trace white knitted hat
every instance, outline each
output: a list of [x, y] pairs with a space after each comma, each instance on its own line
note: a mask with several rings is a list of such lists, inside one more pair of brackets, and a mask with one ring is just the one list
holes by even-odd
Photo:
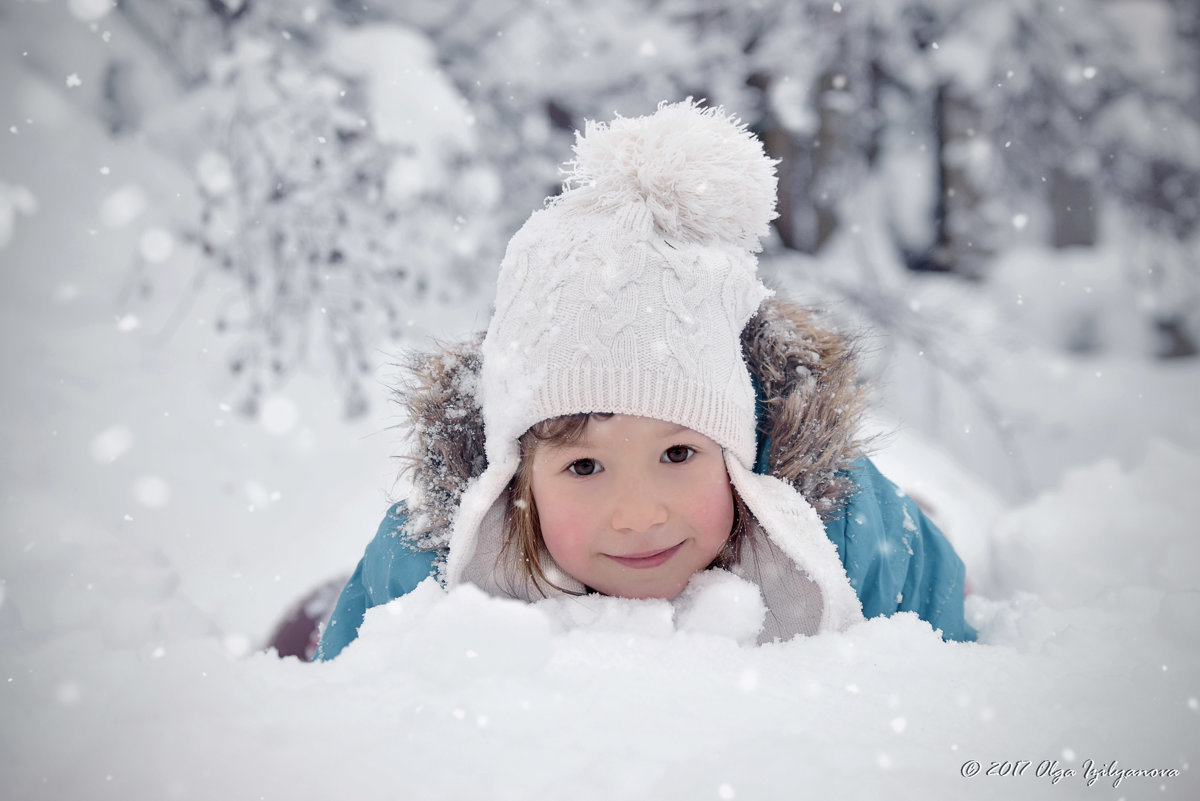
[[[464, 492], [451, 536], [446, 579], [451, 586], [465, 580], [495, 590], [493, 570], [502, 540], [502, 505], [498, 500], [519, 465], [519, 438], [535, 423], [558, 416], [594, 412], [629, 414], [682, 424], [724, 447], [730, 475], [745, 499], [761, 496], [752, 472], [756, 451], [755, 395], [741, 348], [741, 331], [770, 292], [758, 281], [756, 252], [776, 212], [775, 165], [746, 127], [720, 110], [699, 107], [690, 100], [663, 106], [650, 116], [589, 123], [577, 139], [564, 192], [530, 217], [510, 242], [499, 272], [494, 314], [482, 345], [483, 358], [478, 396], [484, 416], [487, 468]], [[817, 515], [797, 493], [791, 492], [812, 543], [833, 554]], [[546, 574], [561, 588], [579, 584], [549, 564]]]
[[699, 108], [690, 102], [662, 106], [651, 116], [588, 124], [575, 146], [576, 159], [565, 190], [547, 209], [534, 213], [510, 243], [499, 274], [495, 312], [484, 341], [480, 392], [489, 461], [499, 461], [531, 425], [551, 417], [586, 412], [622, 413], [676, 422], [706, 435], [751, 467], [755, 451], [754, 391], [741, 353], [740, 332], [769, 293], [757, 278], [755, 252], [775, 213], [775, 163], [766, 157], [757, 138], [719, 110]]

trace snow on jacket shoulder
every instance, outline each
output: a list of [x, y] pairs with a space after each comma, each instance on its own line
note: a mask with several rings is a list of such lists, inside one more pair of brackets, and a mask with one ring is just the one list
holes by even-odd
[[422, 581], [434, 575], [438, 551], [417, 551], [403, 532], [408, 516], [405, 502], [400, 502], [390, 508], [342, 591], [321, 636], [315, 658], [319, 660], [331, 659], [356, 638], [367, 609], [384, 604], [410, 592]]
[[[863, 444], [856, 439], [864, 394], [857, 380], [853, 348], [844, 338], [821, 327], [812, 313], [785, 301], [767, 300], [742, 333], [743, 351], [758, 394], [759, 452], [754, 472], [773, 476], [791, 485], [818, 512], [866, 617], [912, 610], [941, 630], [947, 639], [974, 639], [974, 631], [962, 620], [963, 565], [942, 533], [863, 456]], [[453, 518], [465, 487], [485, 468], [482, 417], [474, 395], [480, 363], [478, 338], [417, 358], [410, 364], [411, 382], [398, 393], [410, 416], [415, 446], [412, 456], [414, 492], [407, 505], [398, 503], [388, 514], [342, 594], [321, 640], [317, 658], [331, 659], [354, 638], [366, 609], [404, 594], [433, 573], [445, 551]]]
[[849, 498], [840, 515], [826, 523], [826, 534], [836, 546], [852, 586], [862, 603], [864, 617], [869, 618], [901, 612], [914, 612], [941, 632], [945, 640], [974, 641], [977, 633], [964, 619], [965, 568], [963, 562], [944, 535], [911, 498], [885, 477], [869, 459], [863, 458], [853, 463], [851, 475], [859, 490]]

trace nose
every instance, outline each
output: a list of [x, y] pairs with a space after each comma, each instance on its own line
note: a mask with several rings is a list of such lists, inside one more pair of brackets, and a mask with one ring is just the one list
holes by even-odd
[[639, 478], [631, 477], [618, 488], [612, 511], [612, 526], [616, 531], [639, 532], [647, 531], [667, 521], [669, 513], [665, 499], [652, 482], [643, 477]]

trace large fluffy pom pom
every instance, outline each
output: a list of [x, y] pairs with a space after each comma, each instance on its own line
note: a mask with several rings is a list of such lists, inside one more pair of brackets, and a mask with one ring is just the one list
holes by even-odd
[[761, 143], [738, 119], [727, 116], [721, 108], [700, 108], [690, 98], [682, 103], [662, 104], [653, 115], [633, 118], [618, 118], [608, 124], [590, 121], [577, 139], [563, 196], [556, 201], [576, 209], [612, 210], [641, 201], [649, 211], [659, 234], [666, 238], [702, 242], [716, 240], [731, 242], [752, 251], [760, 250], [759, 238], [768, 234], [768, 223], [776, 217], [776, 162], [765, 155]]

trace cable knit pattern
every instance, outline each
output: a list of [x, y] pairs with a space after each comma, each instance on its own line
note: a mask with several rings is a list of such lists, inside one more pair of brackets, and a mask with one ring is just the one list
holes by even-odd
[[[748, 467], [754, 463], [754, 394], [741, 353], [739, 334], [768, 292], [741, 262], [754, 257], [731, 246], [653, 243], [636, 232], [629, 239], [605, 231], [598, 235], [573, 237], [576, 247], [551, 270], [531, 265], [541, 253], [523, 253], [505, 278], [514, 284], [504, 292], [484, 345], [483, 400], [489, 443], [515, 440], [531, 425], [549, 417], [584, 412], [624, 413], [680, 422], [732, 450]], [[536, 221], [549, 228], [548, 235], [571, 232], [571, 219], [560, 220], [556, 209], [548, 209]]]

